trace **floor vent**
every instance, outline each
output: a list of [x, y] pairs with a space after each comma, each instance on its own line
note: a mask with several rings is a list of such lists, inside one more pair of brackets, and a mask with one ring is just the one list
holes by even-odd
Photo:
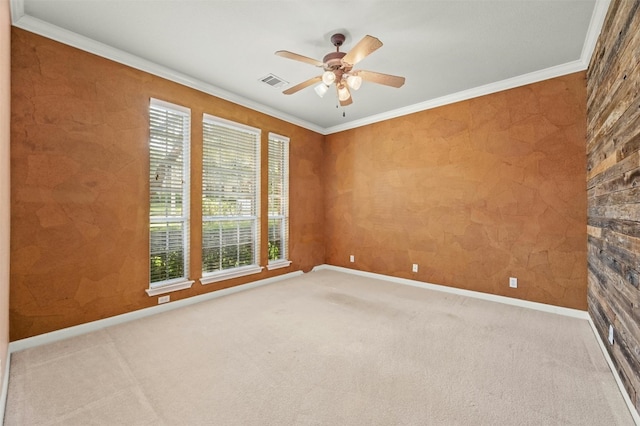
[[279, 88], [288, 84], [288, 82], [272, 74], [268, 74], [268, 75], [260, 79], [262, 82], [274, 88]]

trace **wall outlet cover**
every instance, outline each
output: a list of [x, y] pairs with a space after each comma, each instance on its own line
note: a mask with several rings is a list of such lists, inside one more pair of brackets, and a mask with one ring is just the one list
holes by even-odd
[[614, 343], [614, 330], [612, 325], [609, 325], [608, 342], [609, 340], [610, 345], [613, 345]]
[[510, 277], [509, 280], [509, 287], [512, 288], [517, 288], [518, 284], [517, 282], [517, 278], [513, 277]]
[[350, 255], [350, 261], [351, 263], [355, 262], [355, 257], [354, 255]]
[[168, 295], [164, 295], [166, 296], [160, 296], [158, 299], [158, 304], [161, 304], [166, 303], [170, 301], [170, 296]]
[[412, 272], [417, 273], [418, 271], [418, 264], [413, 264], [412, 267]]

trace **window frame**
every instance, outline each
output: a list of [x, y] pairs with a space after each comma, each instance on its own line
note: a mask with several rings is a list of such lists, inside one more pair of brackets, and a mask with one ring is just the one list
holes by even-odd
[[[289, 259], [289, 198], [289, 154], [290, 138], [271, 132], [268, 135], [268, 172], [271, 168], [272, 152], [271, 153], [272, 142], [281, 144], [282, 162], [282, 179], [280, 183], [282, 191], [280, 206], [280, 211], [275, 215], [271, 215], [271, 194], [267, 193], [268, 206], [267, 231], [267, 244], [269, 243], [270, 237], [270, 223], [273, 219], [281, 221], [280, 226], [280, 230], [283, 240], [280, 247], [282, 251], [278, 259], [268, 260], [267, 269], [271, 270], [290, 266], [292, 262]], [[270, 186], [273, 181], [270, 174], [267, 179]]]
[[205, 235], [204, 228], [206, 223], [228, 221], [245, 221], [249, 219], [253, 221], [252, 233], [253, 243], [253, 264], [212, 271], [205, 271], [204, 262], [202, 268], [200, 282], [204, 285], [239, 277], [259, 273], [264, 269], [260, 264], [260, 241], [261, 219], [261, 139], [262, 131], [260, 129], [204, 113], [202, 119], [203, 128], [202, 139], [203, 148], [202, 153], [202, 198], [205, 198], [204, 182], [205, 178], [205, 157], [206, 153], [205, 128], [207, 124], [221, 127], [236, 131], [248, 133], [255, 137], [255, 175], [253, 201], [255, 214], [251, 216], [205, 216], [205, 209], [201, 208], [202, 228], [202, 242], [201, 251], [204, 251], [204, 241]]
[[[148, 224], [149, 228], [149, 287], [145, 290], [149, 296], [153, 296], [183, 289], [190, 288], [195, 281], [189, 280], [190, 266], [189, 262], [190, 250], [190, 172], [191, 112], [189, 108], [150, 97], [148, 113], [149, 123], [148, 127], [149, 169], [149, 220]], [[169, 111], [186, 119], [183, 123], [182, 136], [182, 174], [181, 215], [152, 216], [152, 173], [151, 166], [153, 154], [151, 120], [153, 108]], [[151, 264], [152, 246], [151, 242], [152, 234], [151, 228], [155, 224], [177, 224], [182, 224], [182, 232], [183, 276], [154, 282], [151, 281]]]

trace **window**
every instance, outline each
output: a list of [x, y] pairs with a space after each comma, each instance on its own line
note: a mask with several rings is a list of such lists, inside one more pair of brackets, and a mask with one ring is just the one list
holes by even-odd
[[203, 121], [202, 225], [202, 285], [226, 279], [260, 272], [259, 260], [260, 138], [260, 130], [205, 114]]
[[268, 141], [268, 256], [269, 262], [268, 269], [290, 266], [291, 262], [287, 260], [288, 252], [288, 203], [289, 159], [289, 138], [270, 133]]
[[150, 134], [149, 141], [150, 163], [150, 210], [149, 221], [150, 243], [150, 287], [147, 293], [153, 295], [190, 287], [193, 281], [188, 281], [189, 213], [189, 181], [190, 109], [151, 98], [149, 112]]

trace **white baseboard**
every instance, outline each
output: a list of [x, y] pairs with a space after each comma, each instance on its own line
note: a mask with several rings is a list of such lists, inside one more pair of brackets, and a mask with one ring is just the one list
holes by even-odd
[[[126, 322], [231, 294], [247, 290], [297, 276], [302, 275], [302, 270], [286, 274], [180, 300], [76, 326], [16, 341], [10, 343], [6, 356], [5, 370], [0, 397], [0, 424], [3, 424], [7, 397], [10, 369], [11, 353], [94, 331], [110, 326]], [[324, 264], [314, 267], [312, 271], [331, 270], [432, 290], [543, 311], [581, 319], [586, 319], [589, 323], [605, 358], [636, 425], [640, 426], [640, 416], [627, 393], [610, 356], [588, 312], [523, 300], [434, 284], [341, 267]]]
[[8, 393], [8, 389], [10, 369], [11, 353], [8, 348], [5, 358], [5, 368], [3, 378], [1, 391], [0, 396], [0, 424], [4, 424], [4, 417], [7, 399]]
[[11, 342], [9, 345], [9, 353], [11, 353], [61, 340], [95, 331], [111, 326], [131, 321], [186, 306], [262, 286], [280, 281], [297, 276], [302, 275], [302, 270], [293, 272], [240, 285], [191, 297], [115, 316], [35, 336]]
[[396, 283], [442, 292], [495, 302], [567, 316], [585, 320], [589, 319], [589, 313], [585, 311], [540, 303], [486, 293], [434, 284], [408, 279], [395, 277], [369, 272], [352, 269], [325, 264], [314, 267], [312, 271], [325, 270], [332, 270]]
[[574, 309], [561, 307], [535, 302], [484, 293], [423, 282], [352, 269], [324, 264], [314, 267], [312, 271], [327, 270], [332, 270], [401, 284], [480, 299], [552, 313], [587, 320], [590, 325], [600, 347], [622, 395], [636, 425], [640, 426], [640, 416], [629, 396], [616, 369], [603, 341], [602, 340], [588, 312]]
[[636, 425], [640, 426], [640, 416], [629, 396], [610, 356], [605, 344], [597, 330], [595, 324], [590, 317], [588, 320], [597, 341], [613, 375]]

